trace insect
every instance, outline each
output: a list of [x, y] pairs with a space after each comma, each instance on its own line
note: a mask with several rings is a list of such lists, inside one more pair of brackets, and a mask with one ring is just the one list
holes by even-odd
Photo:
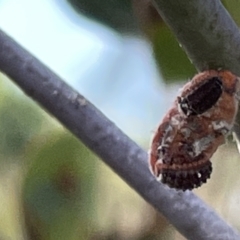
[[225, 138], [231, 131], [234, 124], [237, 112], [240, 88], [240, 79], [228, 71], [223, 71], [209, 70], [198, 74], [182, 88], [173, 105], [166, 114], [163, 119], [154, 135], [151, 145], [149, 157], [150, 169], [155, 176], [163, 183], [167, 184], [169, 187], [184, 190], [191, 190], [200, 186], [209, 179], [212, 171], [212, 166], [210, 159], [219, 146], [225, 143]]

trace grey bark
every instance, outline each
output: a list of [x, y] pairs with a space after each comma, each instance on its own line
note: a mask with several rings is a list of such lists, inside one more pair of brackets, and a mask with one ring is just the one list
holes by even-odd
[[181, 45], [196, 68], [201, 71], [209, 69], [219, 69], [217, 68], [228, 69], [240, 77], [240, 70], [239, 66], [240, 62], [240, 35], [238, 27], [222, 4], [219, 0], [213, 0], [209, 1], [203, 0], [196, 0], [192, 1], [188, 0], [155, 0], [154, 3], [160, 14], [175, 35]]

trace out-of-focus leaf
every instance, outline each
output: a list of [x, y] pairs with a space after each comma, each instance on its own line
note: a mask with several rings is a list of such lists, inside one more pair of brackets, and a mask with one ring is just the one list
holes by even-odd
[[132, 6], [131, 0], [100, 0], [102, 1], [96, 0], [67, 0], [75, 9], [81, 13], [114, 29], [121, 32], [134, 32], [138, 29], [137, 24], [133, 15], [132, 10]]
[[135, 14], [138, 19], [141, 28], [151, 43], [153, 48], [153, 53], [164, 80], [168, 82], [172, 82], [182, 80], [188, 78], [193, 75], [196, 71], [194, 67], [189, 60], [183, 49], [180, 47], [178, 42], [175, 37], [170, 30], [166, 25], [151, 2], [152, 1], [140, 0], [133, 0], [133, 6]]
[[191, 63], [183, 49], [179, 45], [175, 37], [165, 24], [160, 27], [156, 30], [155, 35], [152, 39], [152, 43], [154, 51], [155, 58], [163, 76], [163, 79], [168, 82], [173, 82], [181, 80], [185, 80], [196, 73], [196, 69]]
[[1, 154], [4, 154], [5, 156], [17, 154], [21, 151], [23, 147], [29, 139], [33, 136], [34, 132], [38, 131], [40, 126], [41, 121], [41, 117], [37, 110], [28, 102], [22, 99], [18, 99], [5, 98], [2, 103], [0, 107], [0, 148]]
[[90, 219], [94, 219], [94, 208], [95, 204], [94, 193], [94, 186], [93, 157], [86, 148], [82, 145], [72, 136], [65, 134], [55, 134], [47, 139], [46, 143], [39, 141], [34, 143], [35, 147], [30, 147], [31, 151], [27, 153], [27, 158], [30, 165], [24, 183], [23, 192], [22, 196], [23, 200], [23, 208], [27, 230], [30, 239], [49, 240], [66, 240], [75, 240], [87, 239], [88, 232], [91, 228], [91, 224]]
[[229, 12], [232, 17], [236, 22], [238, 25], [239, 27], [240, 25], [240, 1], [236, 0], [235, 1], [223, 0], [222, 2], [226, 8]]
[[23, 149], [25, 145], [40, 129], [43, 118], [40, 112], [35, 103], [27, 101], [26, 97], [22, 94], [19, 94], [20, 91], [13, 88], [13, 85], [7, 84], [9, 80], [2, 76], [1, 76], [0, 88], [1, 90], [0, 99], [0, 154], [5, 157], [0, 159], [5, 159], [9, 157], [17, 156]]

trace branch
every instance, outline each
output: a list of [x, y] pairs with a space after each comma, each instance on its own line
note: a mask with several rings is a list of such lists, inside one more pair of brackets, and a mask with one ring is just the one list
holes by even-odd
[[240, 36], [239, 29], [219, 0], [204, 1], [200, 0], [188, 1], [190, 0], [154, 0], [154, 4], [158, 10], [161, 16], [168, 25], [177, 38], [180, 44], [183, 48], [194, 65], [201, 71], [211, 69], [219, 69], [217, 68], [228, 69], [240, 77]]
[[[88, 101], [81, 95], [72, 89], [57, 76], [6, 35], [0, 31], [0, 69], [14, 81], [28, 95], [44, 107], [47, 111], [53, 115], [64, 125], [93, 151], [143, 197], [147, 201], [162, 213], [186, 238], [196, 240], [239, 239], [240, 236], [230, 227], [211, 209], [202, 201], [191, 192], [179, 192], [169, 188], [157, 182], [148, 169], [147, 164], [147, 154], [133, 142]], [[178, 6], [171, 6], [178, 9]]]

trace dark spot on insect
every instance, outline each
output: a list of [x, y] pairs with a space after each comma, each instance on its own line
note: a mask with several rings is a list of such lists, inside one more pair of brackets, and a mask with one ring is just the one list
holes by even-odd
[[188, 116], [192, 116], [201, 114], [205, 112], [213, 106], [214, 106], [220, 97], [222, 93], [222, 83], [221, 79], [217, 77], [214, 77], [209, 79], [191, 93], [185, 97], [181, 98], [179, 98], [178, 102], [184, 114]]
[[157, 150], [157, 154], [158, 158], [162, 158], [166, 153], [167, 151], [167, 147], [163, 146], [159, 146]]

